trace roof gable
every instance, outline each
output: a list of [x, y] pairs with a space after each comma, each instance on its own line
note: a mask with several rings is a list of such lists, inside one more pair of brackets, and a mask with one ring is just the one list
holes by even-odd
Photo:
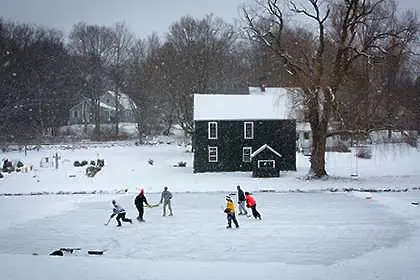
[[273, 148], [266, 144], [265, 144], [251, 154], [251, 158], [255, 157], [256, 156], [260, 153], [266, 149], [268, 149], [273, 153], [279, 157], [282, 157], [282, 155], [275, 150]]
[[[115, 111], [116, 109], [114, 105], [115, 103], [115, 92], [110, 90], [108, 90], [98, 98], [100, 99], [99, 106], [104, 109], [107, 110]], [[126, 94], [124, 93], [120, 93], [119, 102], [122, 110], [132, 110], [137, 109], [137, 107], [133, 100]], [[70, 110], [74, 110], [75, 108], [79, 107], [83, 104], [89, 103], [91, 102], [87, 99], [83, 99], [83, 100], [76, 104], [72, 106]], [[106, 102], [108, 98], [110, 99], [109, 103]]]
[[[119, 93], [119, 102], [122, 108], [128, 110], [136, 109], [136, 105], [128, 95], [124, 93]], [[115, 92], [110, 90], [105, 93], [109, 95], [113, 98], [115, 98]]]

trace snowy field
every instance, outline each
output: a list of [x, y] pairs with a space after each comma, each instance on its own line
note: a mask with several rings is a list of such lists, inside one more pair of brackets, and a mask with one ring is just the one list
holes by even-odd
[[[2, 153], [1, 158], [21, 161], [34, 167], [30, 172], [6, 174], [0, 181], [0, 221], [0, 257], [1, 279], [233, 279], [400, 279], [418, 279], [420, 272], [420, 207], [414, 204], [420, 200], [420, 151], [404, 145], [376, 145], [371, 160], [354, 159], [354, 153], [327, 153], [327, 169], [332, 178], [320, 181], [306, 181], [301, 179], [308, 170], [308, 158], [298, 154], [297, 172], [284, 172], [280, 178], [255, 179], [247, 172], [192, 174], [192, 154], [182, 145], [135, 146], [131, 143], [115, 143], [78, 146], [55, 146], [43, 147], [38, 151]], [[117, 229], [115, 219], [108, 226], [104, 226], [112, 209], [111, 200], [116, 199], [127, 211], [127, 217], [135, 218], [137, 214], [132, 200], [142, 186], [150, 203], [157, 203], [160, 198], [160, 192], [165, 184], [174, 194], [173, 205], [174, 217], [162, 217], [160, 207], [145, 210], [146, 223], [125, 224]], [[236, 190], [238, 183], [246, 190], [254, 193], [262, 221], [239, 216], [240, 229], [225, 230], [225, 195]], [[92, 179], [85, 175], [85, 167], [73, 167], [74, 160], [94, 160], [105, 159], [105, 167]], [[40, 167], [41, 158], [50, 157], [57, 153], [60, 157], [58, 167]], [[63, 248], [81, 248], [61, 257], [48, 256], [51, 252]], [[103, 251], [103, 255], [88, 255], [88, 250]], [[187, 161], [187, 167], [173, 167], [180, 161]], [[153, 165], [148, 164], [148, 159], [153, 159]]]

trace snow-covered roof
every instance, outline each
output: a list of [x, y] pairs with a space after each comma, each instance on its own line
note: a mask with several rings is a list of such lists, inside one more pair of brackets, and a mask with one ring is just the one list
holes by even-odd
[[217, 94], [213, 95], [199, 94], [194, 94], [194, 120], [265, 120], [294, 119], [291, 100], [288, 97], [286, 90], [283, 94], [272, 94], [250, 95], [225, 95]]
[[296, 125], [296, 130], [299, 131], [306, 131], [310, 132], [311, 130], [311, 128], [309, 122], [297, 122]]
[[[136, 106], [135, 104], [128, 95], [124, 93], [120, 93], [120, 97], [119, 100], [121, 105], [124, 109], [131, 110], [136, 108]], [[110, 90], [106, 92], [111, 95], [115, 98], [115, 92]]]
[[252, 95], [278, 95], [287, 94], [288, 90], [288, 88], [278, 87], [265, 87], [265, 91], [261, 91], [261, 88], [259, 87], [249, 87], [249, 94]]
[[268, 149], [279, 157], [282, 157], [280, 153], [279, 153], [271, 147], [269, 145], [265, 144], [263, 145], [258, 149], [251, 154], [251, 158], [254, 157], [264, 150], [267, 149]]
[[102, 108], [113, 111], [114, 109], [115, 111], [115, 107], [113, 106], [111, 106], [103, 102], [100, 102], [99, 104], [101, 108]]
[[[124, 93], [120, 93], [120, 97], [119, 100], [122, 108], [126, 110], [132, 110], [137, 108], [136, 104], [134, 102], [128, 95]], [[115, 106], [113, 106], [109, 105], [104, 102], [100, 101], [100, 107], [101, 107], [108, 110], [115, 110]], [[88, 102], [89, 102], [87, 98], [70, 108], [72, 110], [77, 107], [81, 106], [81, 104]], [[115, 92], [110, 90], [105, 93], [111, 95], [111, 97], [115, 98]], [[101, 95], [101, 99], [102, 99], [104, 95], [105, 94]]]

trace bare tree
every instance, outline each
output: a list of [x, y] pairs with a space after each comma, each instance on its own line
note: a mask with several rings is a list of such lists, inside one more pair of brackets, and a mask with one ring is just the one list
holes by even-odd
[[109, 76], [111, 81], [113, 85], [113, 89], [115, 98], [115, 113], [114, 117], [115, 131], [115, 135], [118, 136], [119, 132], [120, 110], [120, 91], [124, 90], [127, 86], [128, 72], [128, 62], [130, 58], [131, 52], [134, 42], [134, 38], [124, 23], [116, 23], [112, 29], [112, 47], [110, 55]]
[[127, 82], [127, 93], [134, 99], [136, 106], [133, 110], [135, 115], [138, 137], [138, 139], [141, 143], [142, 139], [143, 129], [142, 130], [141, 104], [144, 102], [141, 102], [141, 93], [142, 81], [138, 81], [142, 77], [141, 72], [145, 60], [146, 54], [146, 49], [144, 41], [139, 39], [134, 42], [131, 48], [130, 53], [131, 53], [129, 62], [128, 63], [128, 76], [129, 78]]
[[420, 134], [420, 106], [416, 106], [413, 104], [419, 104], [420, 102], [420, 76], [418, 76], [416, 80], [415, 85], [412, 101], [414, 102], [410, 103], [416, 107], [412, 108], [415, 113], [415, 119], [417, 126], [417, 132], [419, 136]]
[[190, 17], [184, 17], [178, 22], [172, 25], [168, 36], [166, 47], [173, 55], [171, 60], [167, 61], [166, 67], [170, 76], [171, 89], [176, 107], [176, 112], [177, 122], [187, 134], [193, 133], [193, 94], [198, 93], [206, 94], [210, 93], [214, 93], [218, 91], [217, 84], [225, 74], [223, 70], [223, 58], [232, 48], [236, 40], [236, 36], [233, 27], [227, 24], [220, 19], [215, 19], [210, 15], [201, 20], [196, 20]]
[[[416, 19], [389, 26], [389, 18], [395, 18], [395, 12], [392, 0], [379, 0], [373, 1], [357, 0], [329, 1], [325, 6], [322, 1], [308, 0], [301, 7], [294, 1], [290, 2], [289, 7], [291, 12], [313, 22], [314, 26], [312, 41], [312, 47], [303, 52], [296, 49], [295, 42], [285, 41], [285, 35], [294, 28], [287, 25], [285, 14], [285, 8], [279, 4], [283, 1], [269, 0], [262, 5], [265, 11], [263, 16], [251, 16], [244, 8], [244, 12], [248, 25], [248, 30], [251, 37], [269, 47], [276, 56], [282, 59], [283, 66], [290, 74], [298, 77], [301, 82], [300, 86], [304, 94], [307, 116], [311, 126], [313, 137], [311, 164], [308, 176], [312, 178], [320, 178], [327, 175], [325, 168], [325, 153], [326, 139], [328, 135], [328, 124], [332, 117], [338, 110], [336, 94], [351, 66], [359, 59], [364, 57], [370, 60], [387, 54], [386, 45], [390, 48], [392, 43], [412, 39], [418, 31], [418, 24]], [[257, 25], [256, 19], [262, 18], [269, 24], [263, 25]]]
[[63, 124], [67, 116], [66, 107], [69, 102], [70, 98], [66, 89], [71, 79], [67, 67], [68, 54], [65, 49], [61, 32], [55, 30], [42, 28], [24, 24], [5, 23], [1, 22], [0, 26], [0, 78], [0, 93], [2, 100], [0, 111], [2, 118], [2, 131], [6, 134], [12, 134], [18, 137], [34, 138], [34, 136], [55, 136], [57, 127]]
[[106, 86], [104, 79], [106, 72], [106, 67], [110, 65], [113, 54], [113, 47], [114, 37], [111, 29], [103, 26], [89, 25], [81, 22], [73, 26], [73, 28], [69, 36], [69, 50], [75, 55], [85, 58], [80, 66], [81, 71], [86, 84], [86, 94], [85, 98], [93, 104], [93, 112], [95, 123], [95, 129], [94, 131], [95, 137], [100, 137], [100, 97], [103, 93]]
[[133, 55], [130, 65], [131, 78], [129, 83], [130, 87], [129, 91], [131, 95], [136, 102], [138, 107], [138, 123], [139, 135], [142, 136], [149, 134], [153, 134], [160, 133], [162, 129], [161, 125], [165, 118], [164, 112], [166, 107], [165, 97], [167, 94], [167, 89], [163, 87], [166, 77], [162, 69], [165, 65], [164, 61], [165, 53], [161, 50], [162, 46], [159, 37], [155, 34], [153, 34], [145, 40], [138, 40], [132, 50]]

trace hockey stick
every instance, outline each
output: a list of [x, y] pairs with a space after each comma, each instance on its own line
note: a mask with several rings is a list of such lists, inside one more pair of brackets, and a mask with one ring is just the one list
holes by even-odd
[[156, 207], [160, 205], [160, 203], [158, 203], [154, 204], [148, 205], [148, 208], [152, 208]]
[[110, 223], [110, 219], [111, 220], [113, 216], [110, 216], [108, 220], [104, 225], [106, 226]]

